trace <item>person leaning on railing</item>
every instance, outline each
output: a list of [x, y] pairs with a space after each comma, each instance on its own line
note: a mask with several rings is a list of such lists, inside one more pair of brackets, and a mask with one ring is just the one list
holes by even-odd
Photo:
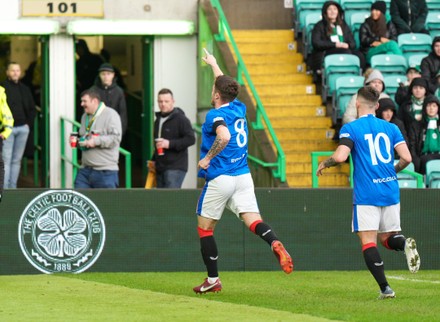
[[3, 160], [2, 151], [3, 141], [11, 134], [14, 123], [13, 117], [7, 102], [6, 96], [4, 88], [0, 86], [0, 145], [0, 201], [1, 203], [3, 193], [4, 179], [4, 164]]

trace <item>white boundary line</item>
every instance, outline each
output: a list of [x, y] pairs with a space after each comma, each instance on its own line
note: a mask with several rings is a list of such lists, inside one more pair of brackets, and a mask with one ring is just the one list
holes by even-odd
[[440, 284], [440, 281], [425, 280], [417, 279], [406, 278], [401, 276], [388, 276], [388, 278], [398, 280], [409, 281], [413, 282], [426, 283], [436, 284]]

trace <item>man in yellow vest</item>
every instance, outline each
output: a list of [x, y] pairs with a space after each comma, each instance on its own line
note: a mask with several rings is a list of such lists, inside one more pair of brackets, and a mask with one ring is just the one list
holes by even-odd
[[4, 164], [1, 150], [2, 152], [3, 141], [11, 134], [14, 122], [10, 109], [7, 103], [7, 100], [4, 88], [0, 86], [0, 201], [1, 203], [3, 193], [4, 179]]

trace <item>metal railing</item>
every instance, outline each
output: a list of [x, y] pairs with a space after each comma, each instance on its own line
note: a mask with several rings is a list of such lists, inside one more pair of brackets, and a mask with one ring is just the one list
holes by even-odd
[[[72, 166], [72, 183], [73, 185], [78, 169], [80, 168], [80, 164], [77, 161], [77, 149], [72, 149], [72, 156], [71, 160], [66, 154], [65, 141], [65, 122], [72, 124], [72, 132], [78, 132], [81, 125], [79, 122], [70, 119], [65, 117], [61, 117], [61, 127], [60, 131], [61, 139], [61, 187], [65, 189], [66, 180], [65, 176], [66, 168], [66, 163], [71, 164]], [[119, 149], [119, 153], [125, 156], [125, 183], [126, 189], [132, 188], [132, 180], [131, 153], [128, 151], [120, 147]]]
[[[311, 152], [312, 166], [312, 188], [319, 188], [318, 178], [316, 172], [318, 168], [319, 162], [318, 158], [324, 156], [330, 156], [335, 152], [331, 151], [317, 151]], [[405, 174], [413, 176], [417, 182], [417, 188], [425, 188], [424, 179], [423, 175], [413, 171], [404, 169], [399, 172]], [[353, 165], [351, 155], [349, 159], [350, 165], [350, 185], [353, 189]]]
[[210, 0], [212, 7], [217, 10], [219, 19], [219, 33], [214, 36], [216, 41], [221, 42], [226, 41], [225, 34], [227, 34], [237, 60], [237, 81], [240, 85], [244, 85], [244, 78], [256, 102], [256, 121], [252, 123], [253, 128], [257, 130], [264, 130], [263, 120], [277, 151], [277, 162], [273, 163], [267, 163], [253, 156], [248, 155], [248, 158], [252, 161], [264, 167], [274, 167], [273, 173], [274, 177], [279, 179], [282, 183], [286, 181], [286, 160], [284, 152], [272, 126], [259, 96], [252, 81], [241, 55], [233, 36], [227, 20], [219, 0]]

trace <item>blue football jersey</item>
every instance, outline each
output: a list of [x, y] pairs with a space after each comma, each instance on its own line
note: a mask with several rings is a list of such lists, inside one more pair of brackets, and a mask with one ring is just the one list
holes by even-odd
[[359, 205], [387, 206], [396, 204], [400, 202], [400, 192], [397, 179], [397, 175], [394, 168], [394, 150], [395, 146], [405, 141], [400, 131], [396, 125], [375, 117], [371, 113], [343, 126], [340, 131], [339, 139], [348, 138], [353, 142], [353, 146], [351, 150], [351, 155], [353, 159], [354, 169], [354, 186], [353, 203]]
[[228, 145], [215, 157], [211, 161], [208, 169], [200, 169], [198, 176], [210, 181], [221, 174], [236, 176], [250, 172], [247, 162], [248, 148], [248, 131], [246, 117], [246, 106], [236, 98], [235, 100], [226, 105], [224, 105], [217, 109], [213, 109], [208, 112], [204, 123], [202, 127], [202, 139], [200, 155], [201, 160], [206, 155], [216, 138], [216, 133], [213, 126], [217, 122], [225, 121], [231, 136]]

